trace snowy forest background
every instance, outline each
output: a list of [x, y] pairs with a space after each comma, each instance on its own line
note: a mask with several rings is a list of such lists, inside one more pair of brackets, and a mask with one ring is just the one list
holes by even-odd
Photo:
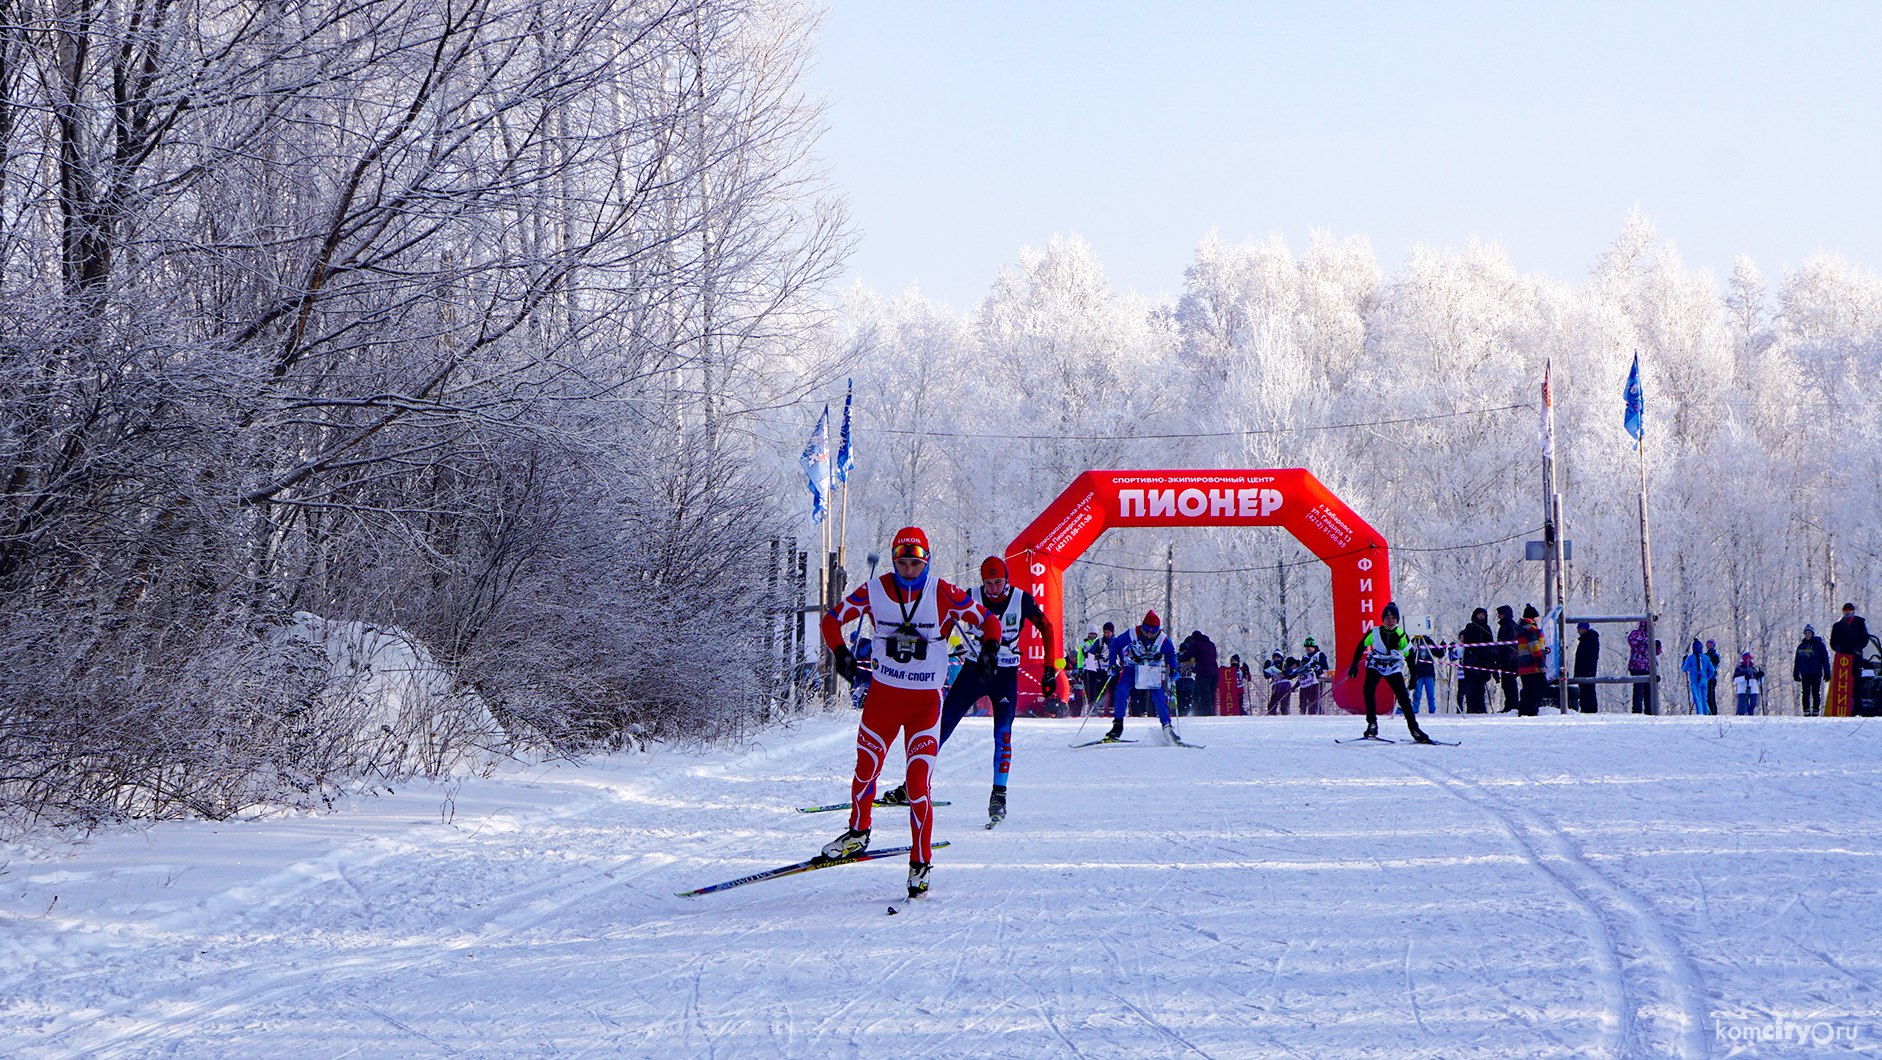
[[[784, 713], [781, 609], [798, 605], [772, 543], [816, 548], [797, 454], [818, 414], [855, 377], [858, 465], [848, 499], [851, 564], [907, 521], [928, 527], [945, 573], [964, 580], [1085, 467], [1307, 466], [1393, 541], [1398, 599], [1453, 631], [1473, 605], [1536, 600], [1541, 572], [1519, 557], [1542, 518], [1536, 408], [1543, 358], [1553, 357], [1572, 600], [1591, 611], [1637, 607], [1636, 464], [1620, 424], [1621, 384], [1636, 349], [1644, 365], [1657, 584], [1669, 659], [1694, 635], [1782, 670], [1798, 627], [1866, 594], [1876, 565], [1882, 280], [1829, 258], [1767, 283], [1747, 260], [1723, 283], [1692, 269], [1637, 215], [1574, 284], [1522, 275], [1494, 245], [1421, 250], [1387, 272], [1362, 239], [1316, 238], [1297, 256], [1282, 243], [1201, 242], [1174, 306], [1112, 291], [1092, 250], [1073, 237], [1023, 252], [964, 316], [906, 294], [831, 290], [853, 232], [815, 161], [820, 109], [802, 90], [815, 13], [779, 0], [478, 0], [443, 6], [407, 0], [0, 0], [0, 814], [10, 826], [233, 812], [261, 802], [318, 800], [359, 781], [448, 772], [515, 748], [577, 753], [649, 739], [731, 739]], [[1181, 574], [1174, 617], [1234, 650], [1263, 651], [1325, 627], [1324, 578], [1288, 539], [1224, 530], [1168, 541], [1140, 531], [1111, 535], [1068, 577], [1068, 619], [1126, 618], [1162, 601], [1163, 559], [1173, 550]], [[388, 664], [446, 677], [388, 687]]]
[[[1521, 274], [1497, 245], [1419, 249], [1389, 273], [1363, 240], [1317, 235], [1297, 257], [1281, 240], [1235, 244], [1211, 235], [1199, 244], [1173, 306], [1113, 292], [1092, 250], [1074, 237], [1023, 252], [964, 318], [909, 294], [851, 293], [845, 341], [856, 354], [861, 454], [849, 540], [879, 542], [903, 521], [923, 522], [952, 573], [973, 583], [978, 555], [998, 551], [1080, 471], [1094, 467], [1307, 467], [1393, 543], [1394, 594], [1408, 616], [1430, 616], [1438, 636], [1453, 636], [1476, 606], [1543, 604], [1542, 565], [1522, 558], [1543, 525], [1540, 394], [1545, 360], [1551, 367], [1571, 614], [1637, 614], [1641, 604], [1638, 455], [1623, 425], [1623, 388], [1636, 351], [1644, 378], [1648, 486], [1663, 676], [1677, 677], [1678, 657], [1693, 638], [1716, 640], [1721, 654], [1748, 651], [1781, 680], [1770, 705], [1789, 703], [1789, 656], [1806, 621], [1824, 634], [1846, 598], [1865, 608], [1882, 541], [1876, 487], [1882, 479], [1882, 281], [1835, 258], [1818, 258], [1772, 284], [1744, 257], [1725, 283], [1683, 265], [1674, 246], [1637, 210], [1576, 284]], [[1066, 574], [1066, 614], [1074, 638], [1089, 620], [1127, 622], [1164, 603], [1166, 558], [1175, 550], [1175, 628], [1203, 628], [1223, 649], [1261, 656], [1331, 626], [1326, 574], [1287, 534], [1215, 528], [1172, 537], [1144, 530], [1111, 533]], [[1624, 671], [1624, 626], [1604, 626], [1604, 673]]]

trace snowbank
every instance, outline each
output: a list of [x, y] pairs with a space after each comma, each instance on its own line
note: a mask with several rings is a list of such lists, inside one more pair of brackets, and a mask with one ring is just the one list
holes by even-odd
[[480, 766], [487, 761], [486, 752], [503, 737], [484, 700], [435, 659], [425, 646], [403, 630], [297, 612], [283, 636], [319, 647], [328, 661], [328, 682], [316, 708], [319, 726], [342, 735], [359, 748], [370, 748], [382, 771], [390, 764], [397, 773], [443, 776], [463, 766]]

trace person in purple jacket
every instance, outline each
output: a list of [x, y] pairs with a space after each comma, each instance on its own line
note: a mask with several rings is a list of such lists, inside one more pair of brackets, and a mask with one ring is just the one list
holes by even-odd
[[1179, 663], [1186, 661], [1193, 663], [1195, 680], [1190, 712], [1195, 715], [1212, 716], [1217, 713], [1217, 693], [1219, 681], [1219, 656], [1217, 645], [1201, 631], [1196, 629], [1184, 642], [1183, 651], [1178, 653]]

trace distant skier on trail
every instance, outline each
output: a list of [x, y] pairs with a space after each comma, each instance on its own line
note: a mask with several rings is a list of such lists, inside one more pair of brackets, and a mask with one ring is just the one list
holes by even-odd
[[1113, 724], [1102, 740], [1121, 741], [1125, 714], [1135, 693], [1143, 692], [1156, 710], [1164, 735], [1173, 743], [1180, 741], [1172, 725], [1165, 682], [1177, 667], [1175, 648], [1161, 627], [1159, 616], [1152, 610], [1145, 614], [1143, 622], [1115, 639], [1111, 651], [1115, 688], [1113, 694]]
[[1291, 671], [1299, 664], [1290, 658], [1284, 658], [1281, 651], [1275, 650], [1263, 668], [1263, 675], [1270, 683], [1270, 694], [1265, 714], [1272, 716], [1289, 714], [1289, 703], [1293, 682]]
[[[1017, 704], [1020, 663], [1018, 644], [1023, 624], [1030, 623], [1038, 630], [1046, 646], [1054, 645], [1053, 632], [1043, 611], [1029, 594], [1010, 585], [1006, 565], [1000, 557], [988, 556], [981, 565], [982, 587], [968, 591], [975, 602], [999, 619], [1000, 639], [996, 669], [986, 675], [977, 667], [966, 667], [947, 691], [943, 701], [938, 746], [944, 746], [960, 722], [983, 696], [990, 700], [994, 722], [993, 777], [988, 813], [992, 823], [1005, 819], [1007, 812], [1007, 786], [1011, 763], [1011, 739]], [[905, 783], [881, 797], [883, 802], [900, 805], [910, 801]], [[1042, 670], [1041, 690], [1052, 688], [1058, 671], [1049, 661]]]
[[911, 898], [928, 891], [933, 816], [929, 785], [939, 745], [942, 677], [948, 666], [947, 640], [956, 627], [978, 629], [981, 635], [978, 664], [984, 675], [997, 667], [1002, 629], [1000, 622], [965, 591], [929, 574], [930, 551], [925, 532], [914, 526], [897, 531], [891, 549], [892, 571], [853, 590], [821, 620], [820, 629], [837, 673], [854, 682], [857, 674], [856, 661], [844, 644], [842, 627], [867, 615], [872, 619], [876, 663], [859, 723], [849, 829], [822, 849], [823, 857], [836, 859], [854, 856], [868, 849], [876, 783], [889, 747], [898, 733], [904, 737], [912, 844], [908, 881]]
[[1405, 717], [1412, 739], [1420, 744], [1434, 742], [1418, 725], [1405, 680], [1410, 654], [1410, 637], [1399, 627], [1400, 611], [1396, 602], [1388, 602], [1381, 613], [1380, 623], [1365, 635], [1356, 648], [1347, 673], [1349, 679], [1356, 677], [1363, 659], [1366, 671], [1363, 689], [1363, 699], [1366, 707], [1367, 723], [1363, 739], [1378, 739], [1377, 707], [1375, 693], [1380, 683], [1385, 683], [1392, 691], [1401, 714]]
[[1802, 630], [1802, 638], [1795, 651], [1792, 680], [1798, 684], [1800, 697], [1800, 712], [1803, 716], [1814, 717], [1822, 713], [1822, 682], [1830, 671], [1829, 655], [1823, 640], [1817, 636], [1813, 626], [1807, 624]]
[[1303, 641], [1303, 651], [1295, 678], [1300, 715], [1320, 715], [1324, 713], [1321, 703], [1321, 698], [1327, 683], [1325, 676], [1332, 668], [1326, 655], [1317, 645], [1314, 637], [1310, 635]]

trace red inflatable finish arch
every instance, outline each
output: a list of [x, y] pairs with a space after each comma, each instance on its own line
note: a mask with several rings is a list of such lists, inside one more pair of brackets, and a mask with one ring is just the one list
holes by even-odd
[[[1055, 630], [1066, 636], [1063, 618], [1063, 574], [1107, 529], [1135, 527], [1280, 526], [1326, 563], [1332, 575], [1334, 700], [1347, 711], [1364, 712], [1360, 683], [1344, 676], [1354, 650], [1391, 597], [1388, 547], [1383, 537], [1304, 469], [1242, 470], [1086, 471], [1009, 544], [1005, 557], [1012, 579], [1036, 597]], [[1041, 664], [1047, 656], [1036, 632], [1027, 626], [1021, 648], [1026, 659]], [[1036, 677], [1021, 670], [1030, 686], [1021, 699], [1037, 698]], [[1129, 628], [1138, 616], [1127, 616], [1120, 628]]]

